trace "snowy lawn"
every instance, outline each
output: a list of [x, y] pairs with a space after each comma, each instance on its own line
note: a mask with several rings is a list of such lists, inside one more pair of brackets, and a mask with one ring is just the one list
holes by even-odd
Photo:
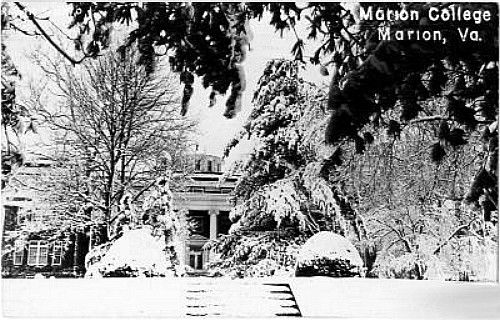
[[[63, 279], [30, 280], [18, 279], [2, 279], [2, 300], [3, 316], [32, 317], [81, 317], [85, 316], [114, 317], [182, 317], [194, 310], [203, 314], [204, 310], [187, 307], [194, 304], [211, 306], [209, 314], [225, 316], [269, 317], [279, 312], [277, 305], [268, 299], [272, 289], [262, 284], [268, 283], [289, 284], [302, 315], [306, 317], [319, 316], [323, 317], [418, 318], [497, 318], [500, 314], [500, 288], [497, 284], [460, 283], [428, 281], [362, 279], [358, 278], [340, 279], [320, 277], [310, 278], [274, 278], [234, 280], [215, 278], [185, 278], [169, 279], [163, 278]], [[273, 293], [278, 297], [282, 293]]]
[[495, 283], [474, 283], [456, 282], [378, 279], [313, 277], [308, 279], [304, 278], [295, 278], [290, 280], [290, 285], [302, 314], [308, 317], [387, 318], [401, 319], [406, 318], [419, 318], [424, 319], [437, 318], [442, 319], [479, 318], [500, 319], [500, 286]]

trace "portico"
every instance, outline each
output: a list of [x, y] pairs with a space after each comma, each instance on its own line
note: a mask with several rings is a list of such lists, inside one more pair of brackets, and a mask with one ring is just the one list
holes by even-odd
[[[179, 254], [185, 259], [180, 262], [188, 265], [196, 271], [202, 271], [211, 258], [210, 253], [202, 248], [207, 241], [217, 239], [220, 234], [227, 234], [231, 223], [229, 219], [229, 213], [234, 206], [230, 194], [236, 185], [237, 177], [233, 176], [221, 180], [222, 172], [213, 170], [220, 170], [221, 166], [221, 160], [217, 157], [204, 155], [196, 160], [197, 166], [200, 170], [195, 172], [190, 178], [183, 191], [174, 192], [173, 203], [174, 210], [186, 209], [192, 225], [190, 238], [185, 243], [184, 250], [186, 251]], [[206, 171], [209, 169], [213, 171]]]

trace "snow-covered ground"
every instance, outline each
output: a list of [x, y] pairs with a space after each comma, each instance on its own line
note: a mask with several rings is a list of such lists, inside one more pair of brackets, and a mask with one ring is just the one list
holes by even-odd
[[184, 317], [192, 311], [204, 314], [201, 305], [212, 305], [209, 314], [223, 316], [270, 317], [286, 309], [283, 303], [294, 304], [288, 299], [281, 299], [281, 295], [287, 295], [286, 286], [277, 286], [275, 290], [265, 284], [288, 284], [302, 315], [306, 317], [389, 318], [451, 319], [466, 318], [483, 318], [498, 319], [500, 315], [500, 287], [496, 284], [438, 282], [434, 281], [388, 280], [354, 278], [342, 279], [315, 277], [311, 278], [279, 278], [234, 280], [203, 278], [168, 278], [61, 279], [30, 280], [2, 279], [2, 306], [4, 316], [53, 318], [58, 317]]
[[500, 286], [496, 283], [477, 283], [407, 280], [347, 278], [341, 279], [316, 277], [308, 279], [294, 279], [289, 283], [303, 316], [312, 317], [369, 318], [385, 319], [389, 318], [398, 319], [408, 318], [429, 319], [461, 319], [465, 318], [476, 319], [482, 318], [495, 319], [500, 319]]

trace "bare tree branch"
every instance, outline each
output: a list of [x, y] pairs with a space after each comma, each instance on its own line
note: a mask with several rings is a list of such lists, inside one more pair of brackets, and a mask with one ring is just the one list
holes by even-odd
[[87, 57], [87, 56], [82, 57], [79, 61], [73, 58], [57, 44], [55, 42], [50, 35], [47, 34], [47, 33], [41, 26], [38, 22], [36, 17], [30, 11], [26, 9], [26, 7], [19, 2], [15, 2], [16, 6], [23, 12], [36, 27], [47, 41], [65, 58], [69, 61], [74, 65], [78, 64], [84, 61]]

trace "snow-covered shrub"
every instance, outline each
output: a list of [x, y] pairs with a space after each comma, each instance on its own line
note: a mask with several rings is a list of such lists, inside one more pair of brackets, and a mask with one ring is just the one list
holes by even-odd
[[362, 272], [363, 262], [356, 248], [345, 238], [332, 232], [323, 231], [308, 239], [301, 249], [297, 259], [296, 276], [322, 276], [345, 277], [360, 275]]
[[102, 276], [106, 277], [129, 276], [164, 276], [172, 274], [172, 266], [165, 251], [167, 250], [164, 239], [155, 237], [151, 234], [152, 228], [145, 227], [138, 229], [132, 230], [125, 232], [123, 236], [116, 240], [101, 257], [99, 261], [96, 261], [88, 266], [86, 277], [98, 277]]
[[264, 260], [260, 260], [257, 264], [252, 266], [246, 271], [246, 275], [252, 277], [266, 277], [273, 276], [278, 268], [278, 265], [276, 261], [269, 259], [262, 259]]

